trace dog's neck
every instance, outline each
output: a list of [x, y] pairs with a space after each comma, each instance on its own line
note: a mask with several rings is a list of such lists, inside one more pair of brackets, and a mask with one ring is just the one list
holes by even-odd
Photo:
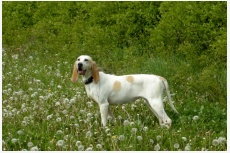
[[93, 80], [93, 79], [91, 71], [86, 71], [85, 75], [82, 76], [82, 77], [84, 84], [88, 84], [94, 81]]

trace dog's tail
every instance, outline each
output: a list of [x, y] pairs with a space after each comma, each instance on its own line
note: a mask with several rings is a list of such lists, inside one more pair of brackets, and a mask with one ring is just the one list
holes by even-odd
[[167, 80], [164, 78], [162, 78], [162, 81], [164, 85], [168, 99], [169, 103], [171, 107], [175, 112], [179, 114], [175, 107], [174, 106], [172, 102], [171, 95], [169, 90], [169, 86]]

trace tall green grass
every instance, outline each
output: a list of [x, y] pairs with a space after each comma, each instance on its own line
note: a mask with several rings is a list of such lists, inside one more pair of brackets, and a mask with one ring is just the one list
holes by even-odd
[[[140, 58], [139, 65], [134, 69], [121, 69], [119, 73], [151, 73], [164, 76], [169, 82], [173, 96], [174, 103], [180, 114], [180, 115], [175, 114], [166, 102], [165, 107], [167, 114], [172, 120], [172, 126], [169, 130], [160, 127], [157, 119], [145, 104], [144, 100], [138, 100], [132, 103], [119, 106], [111, 106], [116, 119], [109, 119], [109, 125], [105, 128], [102, 127], [98, 105], [87, 98], [83, 85], [80, 81], [73, 85], [70, 80], [73, 62], [70, 56], [63, 58], [61, 54], [51, 55], [48, 51], [34, 50], [31, 53], [23, 49], [13, 50], [6, 49], [2, 51], [2, 70], [3, 74], [2, 91], [2, 150], [44, 150], [48, 151], [67, 150], [119, 150], [123, 151], [130, 150], [141, 150], [145, 151], [156, 150], [168, 150], [172, 151], [185, 150], [196, 151], [207, 150], [211, 151], [227, 150], [227, 110], [216, 102], [211, 103], [198, 95], [189, 93], [189, 89], [182, 92], [177, 92], [185, 88], [180, 86], [185, 86], [188, 81], [179, 80], [176, 83], [171, 81], [178, 65], [166, 62], [162, 59], [154, 58], [148, 61]], [[102, 63], [108, 59], [101, 59], [97, 62], [103, 67]]]

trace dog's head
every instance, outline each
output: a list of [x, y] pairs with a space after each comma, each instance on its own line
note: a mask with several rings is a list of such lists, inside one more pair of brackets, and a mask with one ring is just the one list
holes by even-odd
[[76, 82], [78, 79], [78, 75], [83, 75], [84, 77], [87, 73], [87, 75], [91, 75], [92, 76], [87, 76], [85, 77], [89, 77], [93, 76], [93, 79], [96, 84], [99, 80], [99, 71], [97, 69], [96, 64], [92, 59], [90, 56], [86, 55], [82, 55], [80, 56], [79, 56], [74, 64], [73, 72], [71, 81], [74, 82]]

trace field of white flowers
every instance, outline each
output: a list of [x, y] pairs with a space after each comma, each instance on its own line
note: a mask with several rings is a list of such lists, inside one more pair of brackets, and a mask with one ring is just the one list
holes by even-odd
[[120, 151], [133, 150], [141, 150], [146, 151], [151, 150], [155, 151], [164, 150], [176, 151], [180, 150], [184, 151], [227, 150], [227, 131], [226, 110], [219, 109], [213, 104], [208, 106], [204, 103], [198, 103], [200, 109], [196, 109], [191, 99], [187, 98], [187, 101], [176, 101], [175, 105], [181, 115], [176, 115], [166, 103], [166, 112], [173, 121], [171, 129], [166, 129], [159, 126], [158, 121], [154, 115], [148, 108], [143, 100], [138, 100], [132, 103], [120, 106], [113, 106], [112, 109], [116, 119], [109, 118], [109, 125], [104, 129], [101, 124], [98, 105], [89, 99], [86, 94], [82, 82], [72, 84], [70, 80], [73, 62], [66, 58], [60, 56], [60, 54], [51, 55], [48, 51], [40, 52], [30, 51], [30, 54], [20, 48], [17, 50], [2, 50], [2, 150], [7, 151], [25, 150], [36, 151], [56, 151], [60, 150], [71, 151], [83, 151], [122, 150]]

